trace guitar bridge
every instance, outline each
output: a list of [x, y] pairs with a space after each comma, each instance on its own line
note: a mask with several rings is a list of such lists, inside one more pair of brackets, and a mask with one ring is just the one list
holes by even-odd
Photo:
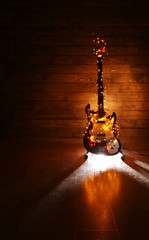
[[107, 135], [103, 134], [97, 133], [97, 137], [105, 137]]
[[105, 123], [105, 121], [102, 121], [98, 120], [97, 123]]

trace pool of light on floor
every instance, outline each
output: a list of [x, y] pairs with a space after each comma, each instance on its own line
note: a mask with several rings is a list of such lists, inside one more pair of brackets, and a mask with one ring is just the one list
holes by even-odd
[[[98, 175], [101, 172], [103, 172], [111, 170], [117, 170], [118, 172], [122, 172], [131, 177], [135, 179], [135, 180], [144, 184], [148, 187], [149, 187], [149, 174], [148, 174], [144, 171], [140, 171], [140, 172], [131, 167], [127, 164], [121, 159], [122, 155], [122, 153], [119, 153], [115, 155], [109, 156], [101, 154], [97, 155], [96, 154], [88, 153], [88, 157], [85, 168], [88, 168], [88, 171], [94, 173], [94, 176]], [[149, 166], [149, 165], [139, 161], [135, 160], [134, 159], [134, 163], [138, 164], [138, 165], [143, 167], [143, 168], [148, 170]]]
[[90, 168], [90, 170], [94, 171], [95, 174], [97, 174], [101, 172], [106, 171], [110, 169], [117, 169], [117, 170], [121, 169], [121, 167], [123, 163], [121, 157], [123, 156], [122, 153], [119, 152], [118, 154], [110, 156], [108, 155], [100, 154], [96, 154], [88, 153], [88, 157], [87, 162], [88, 168]]
[[[111, 190], [115, 192], [116, 189], [117, 193], [120, 186], [120, 181], [119, 177], [121, 173], [122, 173], [131, 178], [136, 180], [136, 182], [140, 183], [145, 186], [149, 188], [149, 177], [145, 172], [145, 171], [140, 172], [131, 167], [121, 159], [122, 155], [121, 153], [115, 154], [117, 155], [107, 156], [102, 154], [96, 155], [97, 154], [88, 153], [88, 159], [78, 168], [68, 176], [64, 179], [57, 185], [55, 187], [49, 194], [51, 200], [55, 202], [55, 198], [57, 201], [61, 198], [65, 198], [65, 193], [72, 190], [73, 192], [75, 188], [76, 188], [85, 183], [86, 183], [92, 179], [99, 179], [101, 183], [101, 179], [103, 180], [104, 178], [104, 182], [103, 184], [104, 188], [102, 189], [108, 188], [108, 191], [110, 195], [109, 187], [110, 185], [110, 189], [112, 189], [108, 179], [110, 179], [111, 184], [113, 184], [115, 190]], [[140, 165], [147, 169], [148, 169], [149, 165], [141, 163], [134, 158], [134, 163], [136, 160], [136, 164]], [[100, 183], [100, 188], [103, 187]], [[111, 197], [113, 193], [111, 191]], [[105, 181], [106, 177], [107, 181]]]

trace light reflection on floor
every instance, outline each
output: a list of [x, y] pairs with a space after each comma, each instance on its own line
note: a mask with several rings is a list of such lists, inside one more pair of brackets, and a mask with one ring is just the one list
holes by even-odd
[[[74, 188], [74, 186], [78, 186], [82, 183], [88, 185], [90, 181], [96, 177], [98, 177], [99, 180], [102, 173], [107, 176], [108, 180], [108, 184], [111, 180], [111, 187], [112, 185], [112, 180], [114, 185], [113, 189], [114, 191], [118, 191], [118, 187], [120, 183], [118, 183], [118, 173], [121, 172], [136, 180], [137, 181], [146, 186], [149, 187], [149, 179], [147, 175], [143, 172], [139, 172], [134, 169], [128, 165], [121, 159], [122, 155], [121, 153], [116, 154], [118, 155], [109, 156], [103, 155], [101, 154], [97, 155], [90, 153], [88, 155], [88, 159], [76, 170], [65, 179], [58, 185], [57, 185], [55, 189], [53, 189], [53, 193], [56, 192], [59, 197], [69, 188], [70, 190]], [[106, 179], [105, 178], [104, 189], [104, 191], [107, 183]], [[102, 191], [102, 183], [100, 187]], [[108, 185], [108, 189], [110, 189], [109, 184]], [[92, 186], [92, 190], [94, 189]], [[103, 183], [103, 178], [102, 181]]]
[[149, 171], [149, 164], [136, 160], [133, 162], [135, 163], [148, 171]]
[[[89, 152], [88, 163], [89, 163], [88, 167], [93, 170], [95, 175], [98, 175], [100, 172], [105, 171], [112, 170], [110, 169], [116, 170], [120, 172], [124, 172], [126, 174], [130, 176], [136, 180], [144, 184], [149, 187], [149, 178], [145, 176], [147, 176], [147, 175], [137, 171], [121, 160], [122, 154], [120, 153], [116, 154], [118, 155], [109, 156], [101, 155], [97, 155], [90, 153]], [[142, 161], [135, 160], [134, 163], [135, 163], [147, 170], [149, 169], [149, 165], [146, 163], [140, 162]]]
[[102, 154], [95, 155], [97, 154], [88, 153], [88, 168], [92, 170], [93, 171], [95, 175], [97, 175], [101, 172], [103, 172], [111, 169], [115, 169], [120, 170], [121, 168], [122, 163], [123, 163], [121, 159], [122, 155], [121, 153], [115, 154], [117, 155], [109, 156]]
[[[132, 167], [139, 164], [147, 170], [149, 165], [137, 160], [137, 158], [128, 158], [129, 151], [125, 161], [121, 159], [122, 155], [121, 153], [111, 156], [88, 154], [88, 159], [77, 169], [65, 178], [41, 199], [36, 206], [32, 207], [31, 211], [27, 213], [25, 220], [22, 225], [26, 225], [26, 219], [32, 219], [32, 221], [36, 226], [43, 221], [43, 228], [47, 223], [52, 232], [54, 227], [55, 231], [54, 235], [57, 234], [57, 228], [63, 226], [63, 234], [65, 234], [70, 226], [75, 233], [75, 239], [111, 239], [117, 240], [122, 239], [135, 239], [136, 228], [136, 224], [141, 224], [144, 222], [140, 219], [141, 213], [145, 214], [143, 209], [148, 209], [148, 199], [144, 201], [146, 192], [140, 185], [149, 187], [149, 180], [144, 173], [139, 171], [139, 168], [136, 169]], [[125, 234], [126, 231], [127, 238], [120, 238], [121, 234]], [[142, 230], [138, 230], [138, 234], [142, 235]], [[45, 221], [46, 217], [44, 216], [48, 216], [48, 222]], [[129, 237], [131, 231], [133, 238]], [[130, 160], [133, 164], [132, 165], [128, 164]], [[62, 239], [73, 239], [66, 237]], [[89, 238], [89, 234], [94, 237]], [[144, 192], [140, 192], [140, 188]], [[56, 240], [60, 238], [52, 238]], [[83, 155], [81, 158], [83, 162]], [[139, 185], [139, 191], [137, 188]], [[143, 201], [141, 198], [143, 195]]]

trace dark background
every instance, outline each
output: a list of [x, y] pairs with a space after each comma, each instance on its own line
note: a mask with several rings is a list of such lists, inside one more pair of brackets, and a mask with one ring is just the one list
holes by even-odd
[[13, 0], [11, 1], [1, 1], [0, 5], [1, 13], [1, 19], [0, 23], [1, 33], [1, 37], [0, 41], [1, 47], [0, 74], [0, 107], [1, 111], [0, 122], [0, 135], [2, 139], [13, 138], [33, 138], [72, 139], [81, 139], [85, 128], [86, 118], [84, 108], [89, 101], [92, 108], [96, 111], [97, 100], [96, 89], [97, 71], [95, 63], [96, 59], [92, 53], [93, 45], [93, 39], [100, 36], [106, 40], [109, 56], [105, 57], [104, 66], [104, 85], [106, 86], [105, 99], [105, 107], [111, 115], [114, 110], [117, 115], [120, 128], [120, 138], [122, 142], [132, 142], [134, 138], [138, 142], [147, 140], [149, 133], [149, 126], [148, 122], [149, 116], [149, 70], [148, 66], [149, 60], [149, 30], [148, 1], [137, 1], [131, 0], [127, 1], [87, 0], [80, 1], [54, 0], [56, 1], [38, 0], [22, 1]]

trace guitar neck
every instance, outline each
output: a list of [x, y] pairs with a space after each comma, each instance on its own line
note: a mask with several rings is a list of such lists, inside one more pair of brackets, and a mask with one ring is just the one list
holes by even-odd
[[99, 117], [103, 117], [104, 115], [104, 99], [103, 92], [104, 94], [103, 79], [103, 67], [102, 69], [103, 56], [101, 55], [100, 54], [97, 58], [98, 75], [97, 86], [98, 84], [98, 113]]

